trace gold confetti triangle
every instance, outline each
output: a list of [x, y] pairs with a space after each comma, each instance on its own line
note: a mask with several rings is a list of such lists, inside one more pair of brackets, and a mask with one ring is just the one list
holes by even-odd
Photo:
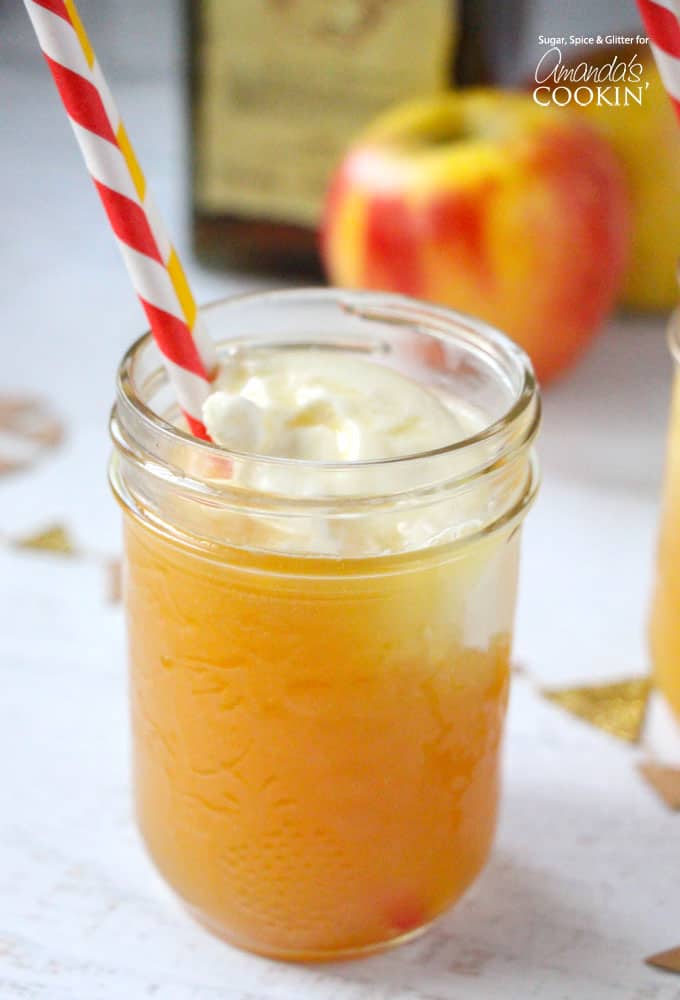
[[638, 764], [638, 769], [643, 776], [671, 810], [680, 810], [680, 769], [659, 764], [652, 761], [646, 761]]
[[635, 742], [639, 740], [652, 682], [647, 678], [637, 678], [617, 683], [592, 685], [557, 690], [545, 689], [541, 692], [547, 699], [580, 718], [618, 738], [630, 742]]
[[680, 946], [675, 948], [653, 955], [645, 959], [646, 964], [668, 971], [680, 974]]
[[76, 554], [76, 549], [65, 526], [61, 524], [54, 524], [37, 532], [14, 541], [15, 547], [22, 549], [37, 550], [62, 555], [72, 555]]

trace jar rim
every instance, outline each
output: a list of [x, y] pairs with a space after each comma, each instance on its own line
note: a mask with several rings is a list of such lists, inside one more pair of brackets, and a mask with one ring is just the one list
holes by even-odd
[[117, 399], [146, 424], [147, 430], [198, 449], [205, 458], [250, 462], [294, 470], [313, 470], [321, 472], [338, 472], [386, 467], [398, 467], [460, 453], [498, 437], [521, 421], [533, 405], [535, 412], [523, 444], [527, 444], [535, 435], [540, 419], [540, 405], [537, 382], [527, 353], [507, 336], [488, 323], [453, 310], [400, 295], [311, 286], [304, 288], [277, 289], [242, 293], [213, 301], [199, 309], [202, 314], [253, 304], [268, 304], [277, 301], [299, 305], [335, 302], [343, 312], [357, 318], [388, 325], [405, 326], [437, 333], [445, 340], [447, 334], [465, 335], [488, 354], [491, 347], [500, 360], [522, 374], [509, 406], [495, 419], [473, 434], [436, 448], [379, 459], [325, 462], [310, 459], [263, 455], [224, 447], [198, 438], [167, 420], [144, 402], [135, 388], [134, 369], [137, 357], [153, 341], [150, 330], [136, 339], [124, 354], [117, 373]]

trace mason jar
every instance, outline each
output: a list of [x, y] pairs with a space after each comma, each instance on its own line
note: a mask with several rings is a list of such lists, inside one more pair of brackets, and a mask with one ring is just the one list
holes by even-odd
[[665, 479], [657, 554], [657, 569], [650, 624], [651, 655], [655, 685], [668, 703], [680, 723], [680, 310], [675, 310], [669, 326], [668, 341], [674, 364], [674, 377], [669, 429]]
[[194, 438], [184, 428], [157, 351], [148, 333], [133, 345], [121, 362], [111, 426], [114, 445], [110, 476], [125, 522], [124, 591], [128, 635], [136, 810], [143, 839], [161, 875], [200, 922], [235, 945], [276, 958], [315, 960], [366, 953], [414, 936], [454, 903], [476, 877], [488, 857], [496, 823], [501, 738], [507, 699], [521, 525], [538, 487], [532, 445], [539, 422], [539, 399], [529, 360], [505, 335], [467, 317], [397, 296], [308, 289], [250, 295], [210, 305], [202, 312], [225, 366], [244, 354], [313, 350], [395, 369], [430, 390], [452, 411], [474, 416], [474, 432], [443, 447], [380, 461], [323, 463], [231, 451]]

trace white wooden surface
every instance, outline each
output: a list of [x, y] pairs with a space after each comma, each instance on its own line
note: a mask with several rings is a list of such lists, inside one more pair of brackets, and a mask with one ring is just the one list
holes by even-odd
[[[123, 625], [120, 610], [106, 603], [103, 572], [97, 563], [14, 551], [4, 546], [0, 559], [0, 999], [61, 1000], [284, 1000], [515, 1000], [677, 1000], [680, 979], [645, 967], [643, 956], [680, 943], [680, 816], [668, 813], [634, 771], [635, 751], [551, 708], [524, 678], [515, 682], [509, 719], [504, 806], [496, 851], [487, 870], [463, 902], [422, 941], [390, 954], [356, 963], [307, 969], [283, 966], [238, 953], [197, 928], [169, 897], [143, 853], [130, 816]], [[28, 474], [0, 481], [0, 516], [3, 536], [29, 532], [57, 519], [68, 524], [82, 548], [112, 555], [118, 551], [118, 516], [105, 484], [106, 425], [115, 362], [141, 325], [140, 314], [42, 67], [31, 59], [20, 10], [2, 21], [3, 156], [0, 160], [2, 259], [0, 388], [43, 393], [53, 400], [69, 429], [67, 445]], [[526, 530], [517, 656], [537, 680], [558, 684], [638, 674], [646, 668], [644, 623], [649, 592], [670, 372], [660, 324], [641, 319], [614, 323], [579, 370], [547, 395], [542, 449], [544, 487]], [[181, 242], [186, 238], [178, 92], [162, 64], [115, 88], [160, 202]], [[202, 300], [247, 284], [201, 271], [188, 256], [189, 270]]]

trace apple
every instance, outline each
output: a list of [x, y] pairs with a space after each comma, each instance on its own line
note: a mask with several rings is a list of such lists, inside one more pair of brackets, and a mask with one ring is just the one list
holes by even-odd
[[[624, 89], [620, 88], [620, 106], [595, 101], [586, 104], [581, 110], [587, 120], [606, 136], [622, 160], [631, 195], [632, 221], [632, 242], [629, 263], [622, 290], [622, 301], [631, 307], [646, 309], [670, 309], [676, 304], [678, 293], [676, 270], [680, 254], [680, 130], [648, 44], [587, 48], [576, 52], [563, 61], [567, 71], [584, 61], [588, 67], [604, 67], [616, 59], [618, 65], [626, 64], [634, 70], [628, 77], [640, 75], [642, 90], [640, 104], [625, 99]], [[562, 84], [573, 91], [577, 85], [567, 82]]]
[[472, 90], [440, 95], [398, 107], [379, 118], [347, 153], [330, 184], [321, 231], [321, 252], [329, 278], [337, 285], [396, 291], [444, 304], [492, 323], [518, 341], [531, 355], [538, 377], [545, 382], [567, 368], [581, 354], [615, 303], [626, 265], [630, 225], [628, 196], [621, 164], [607, 142], [574, 111], [537, 107], [529, 94]]

